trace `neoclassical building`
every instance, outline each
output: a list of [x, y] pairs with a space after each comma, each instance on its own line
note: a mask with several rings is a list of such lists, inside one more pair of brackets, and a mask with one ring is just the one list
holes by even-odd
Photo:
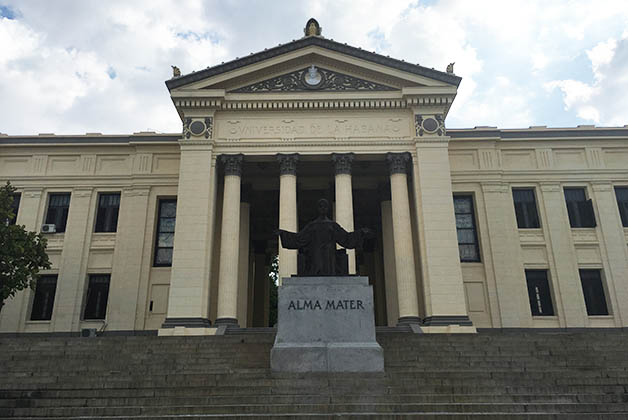
[[294, 232], [316, 216], [316, 200], [326, 197], [333, 205], [333, 218], [347, 230], [371, 227], [377, 234], [360, 249], [348, 252], [350, 273], [368, 276], [374, 290], [376, 326], [419, 324], [425, 332], [475, 332], [477, 328], [628, 327], [628, 128], [599, 127], [504, 129], [489, 127], [445, 129], [446, 119], [461, 80], [450, 68], [443, 72], [387, 57], [324, 38], [316, 21], [309, 21], [303, 38], [187, 75], [176, 75], [165, 83], [184, 126], [180, 134], [141, 132], [130, 135], [60, 135], [0, 136], [0, 181], [16, 185], [17, 222], [30, 230], [46, 232], [52, 269], [44, 271], [36, 289], [21, 292], [0, 311], [0, 332], [65, 332], [91, 328], [109, 331], [158, 330], [161, 335], [215, 334], [219, 326], [269, 327], [269, 272], [274, 256], [278, 255], [280, 277], [296, 274], [297, 251], [281, 249], [274, 231], [279, 227]]

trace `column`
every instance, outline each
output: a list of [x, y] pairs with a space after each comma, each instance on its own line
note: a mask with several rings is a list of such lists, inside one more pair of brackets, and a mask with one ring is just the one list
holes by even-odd
[[[25, 321], [29, 319], [30, 313], [25, 313], [28, 309], [28, 298], [32, 292], [29, 288], [17, 293], [13, 298], [6, 299], [0, 313], [0, 332], [18, 332], [22, 331]], [[21, 199], [17, 217], [16, 224], [25, 226], [26, 230], [35, 232], [39, 231], [41, 218], [39, 215], [40, 206], [42, 195], [42, 188], [29, 189], [21, 190]], [[50, 263], [54, 263], [53, 258]], [[52, 268], [59, 268], [53, 266]]]
[[198, 335], [209, 333], [209, 309], [210, 291], [209, 284], [213, 247], [216, 187], [216, 168], [214, 164], [213, 147], [210, 141], [196, 140], [192, 143], [180, 140], [180, 169], [177, 196], [176, 225], [175, 229], [173, 259], [170, 282], [167, 317], [159, 332], [160, 335], [172, 335], [175, 327], [186, 328], [180, 333]]
[[[280, 167], [280, 184], [279, 207], [279, 228], [285, 230], [293, 232], [297, 232], [298, 228], [297, 209], [297, 196], [296, 173], [298, 154], [278, 154], [277, 157]], [[283, 248], [279, 243], [279, 285], [281, 285], [282, 279], [297, 274], [297, 250], [291, 250]]]
[[395, 246], [395, 271], [397, 283], [397, 291], [399, 311], [399, 317], [398, 324], [416, 324], [420, 322], [419, 316], [416, 277], [408, 194], [406, 168], [406, 164], [410, 159], [410, 155], [406, 153], [387, 153], [387, 159], [389, 164], [392, 206], [392, 227]]
[[90, 222], [95, 211], [92, 198], [94, 196], [92, 188], [81, 188], [72, 190], [66, 230], [63, 239], [63, 246], [52, 319], [54, 331], [78, 331], [81, 313], [82, 295], [87, 281], [86, 276], [87, 261], [86, 254], [87, 245], [91, 240], [92, 227]]
[[[352, 177], [351, 173], [354, 157], [354, 153], [342, 153], [344, 154], [332, 153], [332, 160], [335, 165], [335, 200], [336, 204], [335, 209], [336, 222], [348, 232], [354, 231], [353, 199], [352, 198]], [[347, 249], [348, 261], [348, 275], [356, 274], [356, 258], [354, 249]]]
[[[508, 184], [496, 183], [482, 183], [482, 187], [487, 219], [492, 263], [496, 280], [501, 327], [532, 327], [532, 318], [530, 310], [518, 228], [514, 212], [514, 205]], [[485, 258], [485, 264], [489, 264], [489, 259]]]
[[382, 230], [383, 259], [386, 302], [388, 326], [395, 326], [399, 317], [398, 295], [397, 288], [395, 260], [395, 242], [393, 237], [392, 218], [392, 208], [389, 196], [387, 199], [381, 202]]
[[[417, 141], [417, 159], [414, 165], [415, 176], [414, 180], [417, 208], [421, 266], [426, 308], [425, 326], [434, 327], [444, 327], [447, 331], [471, 332], [475, 331], [467, 312], [464, 288], [460, 263], [454, 211], [448, 150], [448, 138], [440, 137], [421, 140]], [[451, 330], [451, 325], [471, 328]]]
[[616, 326], [628, 327], [628, 250], [613, 188], [610, 182], [593, 183], [592, 187], [599, 218], [599, 228], [601, 232], [601, 245], [606, 251], [608, 263], [608, 268], [603, 275], [609, 292], [609, 308], [615, 318]]
[[142, 256], [144, 249], [146, 225], [150, 188], [142, 187], [132, 187], [122, 191], [119, 213], [120, 217], [118, 222], [112, 268], [110, 294], [108, 301], [107, 321], [109, 330], [134, 330], [135, 326], [142, 262]]
[[[253, 309], [248, 307], [249, 287], [249, 263], [250, 251], [249, 232], [250, 210], [250, 202], [240, 202], [240, 229], [239, 252], [238, 275], [238, 301], [237, 318], [242, 328], [251, 327], [248, 323], [248, 311]], [[242, 194], [243, 200], [248, 194]]]
[[543, 183], [540, 187], [542, 195], [542, 204], [545, 210], [545, 217], [546, 225], [544, 229], [554, 262], [555, 270], [552, 276], [556, 290], [554, 296], [556, 297], [558, 309], [562, 308], [561, 327], [585, 327], [586, 309], [579, 274], [577, 261], [563, 192], [559, 183]]
[[218, 301], [216, 325], [224, 325], [237, 326], [238, 282], [238, 272], [240, 237], [240, 222], [241, 168], [243, 155], [222, 155], [221, 160], [224, 164], [224, 190], [222, 220], [221, 243], [218, 291]]

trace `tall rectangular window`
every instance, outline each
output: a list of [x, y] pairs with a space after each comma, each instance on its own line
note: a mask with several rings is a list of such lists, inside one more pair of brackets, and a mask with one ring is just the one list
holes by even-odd
[[480, 258], [474, 214], [473, 199], [471, 195], [454, 195], [454, 205], [460, 260], [462, 262], [479, 262]]
[[620, 214], [623, 227], [628, 227], [628, 187], [615, 187], [615, 192]]
[[19, 193], [15, 193], [11, 195], [13, 200], [11, 204], [11, 208], [14, 215], [14, 217], [8, 221], [9, 225], [14, 225], [16, 224], [19, 207], [21, 198], [21, 194]]
[[100, 194], [99, 197], [97, 214], [95, 232], [116, 232], [117, 228], [120, 200], [120, 193], [107, 193], [105, 194]]
[[105, 319], [108, 299], [110, 280], [110, 274], [93, 274], [89, 276], [89, 280], [83, 319], [88, 320], [92, 320]]
[[176, 199], [161, 199], [159, 202], [158, 219], [156, 236], [156, 240], [154, 260], [154, 266], [172, 266], [172, 260], [176, 215]]
[[600, 270], [594, 269], [581, 269], [579, 271], [584, 297], [588, 315], [607, 315], [609, 314], [602, 282]]
[[578, 187], [574, 188], [564, 188], [564, 192], [571, 228], [580, 228], [595, 227], [596, 223], [591, 199], [587, 199], [585, 188]]
[[54, 224], [55, 226], [56, 232], [65, 232], [68, 215], [71, 193], [54, 193], [49, 195], [48, 207], [45, 224]]
[[57, 275], [43, 275], [37, 280], [30, 319], [33, 320], [51, 320], [56, 290], [57, 280]]
[[539, 228], [540, 226], [534, 191], [532, 188], [518, 188], [512, 190], [518, 228]]
[[532, 316], [553, 316], [554, 312], [549, 284], [547, 276], [547, 270], [525, 270], [525, 273]]

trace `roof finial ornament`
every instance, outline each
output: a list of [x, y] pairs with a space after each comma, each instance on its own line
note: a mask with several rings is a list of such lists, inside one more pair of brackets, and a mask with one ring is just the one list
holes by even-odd
[[173, 79], [181, 76], [181, 72], [179, 68], [176, 66], [170, 66], [172, 67], [173, 75], [172, 77]]
[[454, 72], [454, 66], [455, 62], [449, 63], [446, 69], [446, 72], [449, 74], [453, 74]]
[[305, 37], [314, 36], [321, 36], [321, 31], [322, 29], [319, 24], [314, 18], [310, 18], [307, 22], [305, 27], [304, 30]]

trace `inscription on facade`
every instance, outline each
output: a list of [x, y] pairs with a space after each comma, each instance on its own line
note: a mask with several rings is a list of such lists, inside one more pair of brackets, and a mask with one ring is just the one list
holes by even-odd
[[315, 299], [297, 299], [295, 300], [291, 300], [288, 306], [288, 310], [323, 310], [327, 311], [332, 310], [365, 310], [363, 301], [359, 299], [337, 299], [320, 301]]
[[378, 119], [361, 119], [317, 120], [293, 120], [289, 122], [279, 121], [256, 121], [238, 120], [220, 121], [219, 126], [219, 138], [233, 139], [250, 138], [274, 138], [323, 137], [374, 137], [378, 136], [393, 137], [403, 137], [408, 135], [407, 121], [398, 118]]

